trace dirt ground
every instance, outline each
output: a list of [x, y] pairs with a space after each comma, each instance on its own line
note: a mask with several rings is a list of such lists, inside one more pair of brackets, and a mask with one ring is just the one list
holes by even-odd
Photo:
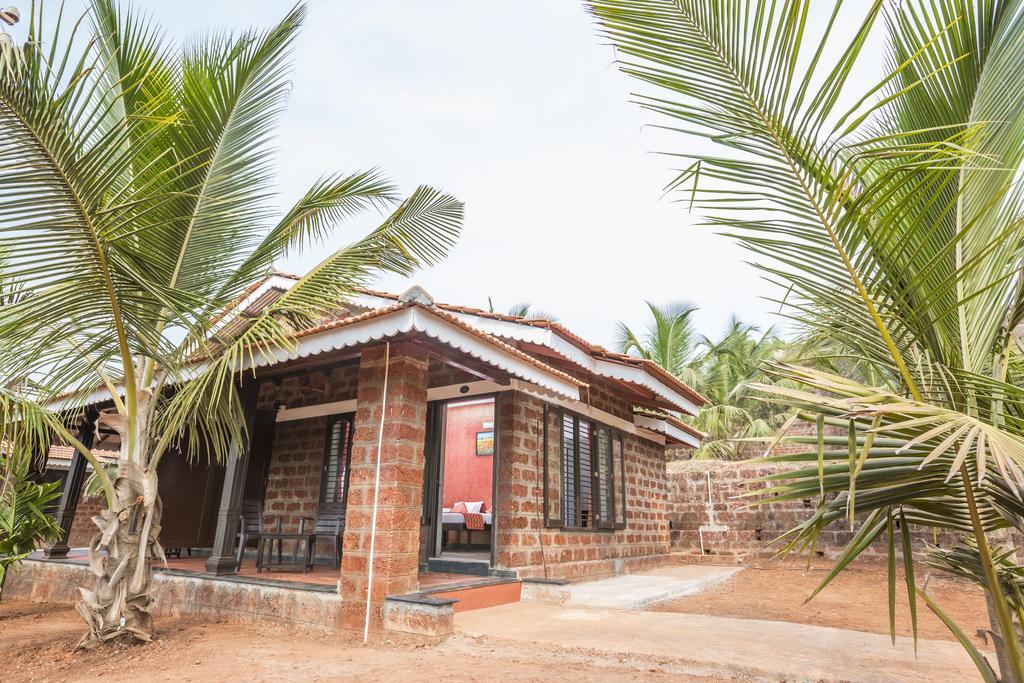
[[[0, 659], [3, 683], [18, 681], [227, 681], [314, 680], [488, 681], [496, 680], [549, 681], [555, 678], [567, 681], [716, 680], [692, 676], [695, 670], [680, 660], [633, 654], [623, 656], [601, 651], [461, 634], [435, 644], [393, 636], [364, 645], [356, 635], [310, 633], [273, 625], [250, 626], [200, 623], [165, 618], [158, 620], [158, 638], [152, 643], [132, 646], [114, 645], [100, 651], [71, 652], [85, 626], [70, 607], [8, 599], [0, 603]], [[820, 562], [807, 571], [804, 565], [790, 562], [752, 566], [702, 593], [657, 605], [654, 610], [800, 623], [888, 634], [886, 569], [883, 565], [859, 565], [845, 571], [808, 605], [802, 603], [827, 572], [830, 565]], [[988, 624], [982, 591], [965, 582], [935, 577], [929, 584], [929, 593], [970, 636]], [[926, 639], [953, 639], [944, 626], [923, 604], [919, 604], [920, 636]], [[899, 635], [911, 635], [904, 590], [899, 583], [897, 623]]]
[[275, 681], [287, 680], [414, 681], [549, 681], [555, 678], [566, 681], [717, 680], [695, 677], [674, 662], [651, 657], [611, 656], [607, 653], [457, 635], [439, 644], [428, 645], [394, 637], [364, 646], [357, 637], [309, 633], [272, 626], [253, 627], [234, 625], [189, 623], [172, 619], [158, 620], [159, 636], [153, 643], [74, 653], [71, 648], [83, 631], [83, 624], [74, 610], [62, 606], [7, 600], [0, 602], [0, 659], [3, 681], [93, 681], [115, 682], [162, 681]]
[[[783, 621], [887, 634], [889, 630], [887, 567], [882, 563], [851, 565], [809, 603], [804, 601], [826, 576], [832, 564], [817, 560], [808, 571], [806, 562], [788, 561], [784, 563], [770, 562], [748, 567], [725, 582], [696, 595], [677, 599], [654, 606], [655, 610], [764, 620]], [[989, 622], [983, 592], [975, 584], [943, 576], [932, 575], [927, 588], [928, 595], [979, 645], [983, 643], [976, 635], [977, 629], [988, 628]], [[941, 621], [919, 599], [918, 604], [919, 638], [955, 640]], [[902, 571], [898, 570], [896, 623], [898, 635], [912, 636], [910, 614]], [[917, 585], [922, 587], [926, 568], [915, 568]]]

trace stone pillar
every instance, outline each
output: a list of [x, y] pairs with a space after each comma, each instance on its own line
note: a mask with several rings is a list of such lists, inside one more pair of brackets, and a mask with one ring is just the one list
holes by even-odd
[[[389, 351], [383, 343], [362, 351], [360, 368], [340, 583], [342, 610], [339, 627], [362, 631], [366, 612], [367, 588], [371, 587], [371, 630], [381, 630], [383, 621], [383, 604], [386, 596], [418, 591], [418, 559], [427, 401], [427, 354], [423, 349], [407, 343], [392, 343]], [[380, 482], [374, 550], [372, 587], [368, 583], [377, 449], [383, 408], [383, 439], [380, 457]], [[386, 405], [382, 407], [386, 354], [388, 355]]]
[[211, 556], [205, 561], [205, 569], [208, 573], [220, 575], [236, 573], [235, 545], [239, 528], [240, 510], [245, 484], [255, 425], [255, 420], [259, 389], [259, 382], [249, 377], [241, 389], [240, 395], [245, 423], [245, 433], [247, 437], [244, 443], [232, 443], [227, 460]]
[[[73, 455], [61, 494], [55, 515], [55, 519], [61, 530], [60, 540], [53, 545], [45, 548], [43, 552], [44, 557], [49, 559], [66, 557], [69, 551], [68, 543], [70, 531], [75, 517], [88, 462], [76, 448]], [[99, 414], [91, 411], [83, 420], [78, 430], [77, 438], [87, 449], [91, 449], [95, 439], [95, 421]]]

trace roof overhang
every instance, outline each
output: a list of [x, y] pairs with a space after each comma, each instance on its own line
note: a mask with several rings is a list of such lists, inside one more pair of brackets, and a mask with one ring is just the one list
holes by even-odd
[[491, 335], [521, 342], [543, 346], [550, 349], [563, 358], [587, 371], [597, 375], [625, 381], [645, 388], [676, 409], [694, 416], [699, 412], [699, 407], [693, 400], [637, 366], [594, 357], [576, 345], [566, 340], [550, 329], [469, 314], [452, 312], [455, 316]]
[[662, 435], [681, 444], [697, 448], [701, 445], [701, 439], [667, 418], [640, 413], [634, 415], [634, 424], [641, 428], [649, 430]]
[[423, 306], [410, 305], [377, 312], [318, 331], [300, 336], [296, 348], [256, 352], [242, 369], [259, 368], [375, 342], [387, 341], [412, 333], [419, 333], [488, 365], [559, 396], [576, 400], [580, 398], [579, 388], [586, 385], [496, 340], [491, 340], [446, 318], [449, 314], [440, 315]]

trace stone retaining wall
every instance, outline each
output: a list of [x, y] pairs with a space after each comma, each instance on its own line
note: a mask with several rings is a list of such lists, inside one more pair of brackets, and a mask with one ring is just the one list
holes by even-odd
[[[262, 624], [269, 622], [306, 629], [331, 632], [338, 628], [337, 621], [340, 611], [340, 598], [336, 591], [302, 590], [238, 580], [211, 579], [198, 576], [159, 571], [154, 574], [154, 607], [156, 616], [185, 617], [211, 622]], [[26, 560], [11, 572], [4, 587], [4, 597], [71, 605], [80, 601], [79, 587], [92, 585], [94, 578], [86, 565], [68, 561]]]
[[[766, 558], [774, 555], [779, 546], [767, 544], [813, 514], [817, 500], [811, 499], [754, 505], [743, 495], [764, 488], [765, 484], [753, 481], [761, 477], [794, 468], [792, 464], [736, 462], [712, 460], [689, 460], [668, 463], [670, 506], [671, 540], [673, 551], [701, 555], [701, 539], [703, 535], [704, 555], [733, 557]], [[845, 524], [837, 522], [822, 530], [817, 550], [820, 556], [834, 557], [840, 553], [855, 533]], [[951, 533], [940, 533], [936, 538], [928, 528], [914, 533], [914, 553], [923, 549], [925, 541], [947, 545], [956, 537]], [[880, 539], [865, 551], [863, 557], [884, 557], [886, 553], [885, 539]], [[700, 527], [714, 524], [726, 529], [699, 533]], [[709, 476], [711, 489], [711, 513], [708, 509], [708, 486]]]

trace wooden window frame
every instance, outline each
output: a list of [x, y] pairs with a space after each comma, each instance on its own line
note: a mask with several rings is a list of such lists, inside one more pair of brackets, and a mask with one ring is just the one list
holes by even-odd
[[[625, 471], [625, 442], [621, 430], [558, 406], [544, 403], [543, 424], [543, 503], [545, 527], [584, 532], [607, 532], [626, 528]], [[583, 421], [588, 424], [590, 468], [590, 526], [579, 526], [582, 517], [580, 441], [580, 425]], [[563, 514], [566, 505], [564, 432], [567, 416], [573, 419], [573, 469], [574, 519], [570, 520]], [[600, 491], [600, 465], [597, 451], [598, 433], [607, 433], [608, 464], [607, 479], [607, 510], [603, 509]], [[558, 446], [559, 488], [555, 511], [550, 490], [552, 460], [549, 450], [556, 442]], [[615, 443], [621, 452], [621, 467], [615, 457]], [[552, 430], [551, 415], [556, 416], [557, 429]], [[615, 521], [620, 514], [621, 521]]]
[[[319, 491], [317, 503], [318, 509], [326, 505], [340, 505], [343, 509], [347, 507], [347, 498], [349, 489], [352, 448], [355, 426], [355, 413], [340, 413], [326, 417], [326, 430]], [[343, 444], [344, 462], [344, 480], [340, 501], [327, 502], [325, 498], [327, 491], [327, 470], [331, 456], [332, 426], [335, 421], [348, 421], [349, 425], [347, 439]]]

